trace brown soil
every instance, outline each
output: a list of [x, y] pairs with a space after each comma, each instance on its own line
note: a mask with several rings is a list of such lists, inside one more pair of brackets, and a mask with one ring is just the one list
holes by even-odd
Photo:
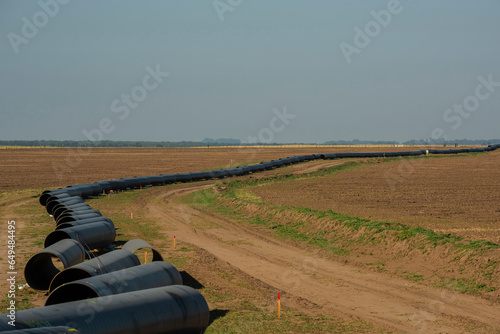
[[146, 176], [168, 173], [183, 173], [224, 167], [237, 163], [255, 163], [292, 156], [306, 154], [345, 152], [376, 152], [380, 151], [417, 150], [424, 149], [420, 147], [320, 147], [274, 147], [220, 148], [213, 147], [209, 148], [14, 148], [0, 149], [0, 169], [2, 176], [0, 183], [0, 191], [42, 188], [52, 189], [75, 184], [88, 183], [125, 177]]
[[330, 210], [340, 213], [372, 220], [418, 225], [442, 233], [449, 233], [476, 240], [485, 240], [500, 243], [500, 152], [496, 151], [485, 155], [458, 157], [418, 159], [408, 161], [404, 160], [367, 166], [330, 176], [262, 186], [251, 190], [265, 201], [279, 206], [304, 207], [321, 210]]

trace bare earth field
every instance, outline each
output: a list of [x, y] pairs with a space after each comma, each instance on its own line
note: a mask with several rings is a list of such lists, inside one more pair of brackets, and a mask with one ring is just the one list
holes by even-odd
[[[314, 147], [282, 148], [278, 147], [254, 148], [213, 148], [14, 148], [0, 149], [0, 191], [24, 189], [42, 188], [53, 189], [70, 185], [95, 182], [126, 177], [157, 175], [162, 174], [191, 172], [210, 169], [222, 168], [236, 164], [250, 164], [298, 155], [322, 153], [345, 152], [405, 151], [410, 148], [392, 147], [362, 147], [336, 148]], [[409, 150], [421, 150], [421, 146]]]
[[[186, 284], [193, 284], [206, 298], [210, 306], [212, 323], [206, 333], [268, 333], [273, 332], [296, 333], [500, 333], [499, 249], [477, 250], [457, 250], [450, 244], [429, 245], [422, 236], [399, 241], [391, 231], [376, 233], [364, 228], [352, 230], [337, 222], [292, 210], [297, 207], [332, 211], [357, 217], [418, 226], [475, 240], [500, 241], [500, 169], [500, 151], [487, 154], [441, 158], [433, 157], [405, 161], [380, 162], [331, 175], [301, 178], [304, 174], [352, 161], [365, 162], [369, 159], [316, 161], [238, 178], [242, 180], [263, 180], [274, 175], [292, 174], [300, 179], [238, 189], [235, 197], [223, 196], [230, 188], [229, 180], [206, 181], [122, 192], [108, 199], [101, 197], [89, 200], [90, 205], [115, 221], [119, 242], [138, 237], [147, 240], [183, 273]], [[0, 217], [6, 225], [7, 219], [15, 219], [18, 226], [18, 271], [40, 249], [45, 235], [53, 228], [53, 222], [37, 203], [40, 190], [123, 177], [195, 171], [234, 166], [303, 154], [344, 152], [409, 151], [423, 148], [366, 147], [346, 148], [270, 148], [266, 148], [102, 149], [87, 149], [76, 155], [67, 149], [0, 149]], [[31, 307], [44, 305], [44, 293], [24, 291], [19, 298], [30, 299]], [[329, 235], [341, 236], [322, 248], [310, 242]], [[279, 320], [275, 315], [277, 291], [282, 293], [283, 316]], [[277, 233], [282, 226], [299, 226], [296, 234], [291, 237]], [[6, 258], [2, 250], [0, 270], [3, 276], [6, 271]], [[216, 198], [212, 200], [203, 196], [202, 190], [212, 191]], [[179, 242], [174, 250], [171, 241], [175, 234]], [[6, 285], [2, 275], [1, 290], [3, 299]], [[2, 245], [7, 244], [4, 233], [0, 239]], [[478, 291], [464, 290], [462, 284]], [[133, 208], [134, 220], [128, 218]], [[290, 207], [277, 210], [274, 206]]]
[[500, 243], [500, 167], [500, 152], [496, 151], [485, 155], [442, 158], [417, 159], [410, 162], [399, 162], [381, 163], [340, 173], [336, 175], [256, 187], [253, 191], [265, 201], [277, 205], [307, 207], [312, 209], [327, 210], [368, 219], [422, 226], [440, 233], [450, 233], [473, 239], [490, 241]]

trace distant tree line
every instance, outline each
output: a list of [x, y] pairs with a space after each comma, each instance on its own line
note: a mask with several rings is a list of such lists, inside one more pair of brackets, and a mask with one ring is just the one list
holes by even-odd
[[225, 138], [214, 139], [210, 138], [206, 138], [202, 140], [202, 143], [211, 144], [228, 144], [237, 145], [241, 144], [241, 141], [239, 139]]
[[328, 141], [323, 144], [328, 145], [444, 145], [451, 146], [456, 145], [485, 146], [492, 144], [500, 144], [500, 139], [481, 139], [477, 140], [461, 139], [455, 139], [446, 141], [442, 139], [437, 141], [429, 139], [425, 139], [417, 140], [415, 139], [403, 142], [393, 141], [379, 141], [363, 140], [355, 139], [353, 140], [344, 140]]
[[475, 140], [465, 139], [445, 140], [441, 139], [437, 141], [428, 139], [430, 140], [412, 140], [406, 141], [401, 144], [406, 145], [447, 145], [452, 146], [456, 144], [459, 145], [482, 146], [484, 146], [496, 144], [500, 144], [500, 139], [487, 139], [489, 140], [483, 139]]
[[[205, 138], [202, 142], [192, 141], [182, 141], [178, 142], [162, 141], [158, 142], [154, 141], [78, 141], [66, 140], [62, 141], [56, 140], [0, 140], [0, 146], [14, 146], [37, 147], [142, 147], [146, 148], [157, 147], [179, 147], [222, 146], [257, 145], [282, 145], [280, 144], [264, 143], [248, 144], [242, 143], [236, 139], [215, 139]], [[314, 145], [404, 145], [445, 145], [449, 146], [460, 145], [481, 145], [500, 144], [500, 139], [478, 140], [461, 139], [444, 141], [420, 140], [411, 140], [403, 142], [393, 141], [376, 141], [353, 139], [355, 140], [342, 140], [328, 141], [323, 144], [311, 143]], [[288, 143], [291, 145], [300, 145], [309, 143]]]
[[[147, 148], [152, 147], [190, 147], [207, 146], [207, 143], [190, 141], [173, 142], [135, 141], [112, 141], [108, 140], [102, 141], [76, 141], [66, 140], [62, 141], [54, 140], [0, 140], [0, 146], [15, 146], [38, 147], [143, 147]], [[210, 144], [210, 146], [218, 146], [229, 145], [231, 144], [219, 143], [215, 142]]]
[[323, 144], [327, 145], [392, 145], [401, 144], [397, 141], [376, 141], [364, 140], [355, 139], [351, 140], [342, 140], [328, 141]]

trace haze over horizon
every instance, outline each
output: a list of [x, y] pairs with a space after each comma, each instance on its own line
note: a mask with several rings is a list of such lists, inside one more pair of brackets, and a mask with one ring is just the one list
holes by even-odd
[[404, 141], [412, 139], [499, 139], [500, 111], [500, 46], [498, 42], [500, 2], [491, 0], [476, 2], [463, 0], [434, 2], [429, 0], [339, 1], [216, 0], [196, 1], [80, 1], [56, 0], [22, 1], [8, 0], [0, 2], [0, 140], [75, 140], [200, 141], [206, 138], [235, 138], [245, 143], [256, 141], [283, 143], [321, 143], [333, 140], [385, 140]]

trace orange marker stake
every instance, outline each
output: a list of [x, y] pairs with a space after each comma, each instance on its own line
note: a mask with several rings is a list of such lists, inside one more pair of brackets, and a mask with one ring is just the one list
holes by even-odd
[[278, 293], [278, 319], [280, 316], [281, 311], [280, 298], [280, 293]]
[[133, 219], [133, 211], [131, 209], [131, 219]]
[[176, 247], [176, 238], [174, 235], [173, 244], [175, 250]]
[[145, 263], [148, 263], [148, 253], [146, 250], [145, 255]]

